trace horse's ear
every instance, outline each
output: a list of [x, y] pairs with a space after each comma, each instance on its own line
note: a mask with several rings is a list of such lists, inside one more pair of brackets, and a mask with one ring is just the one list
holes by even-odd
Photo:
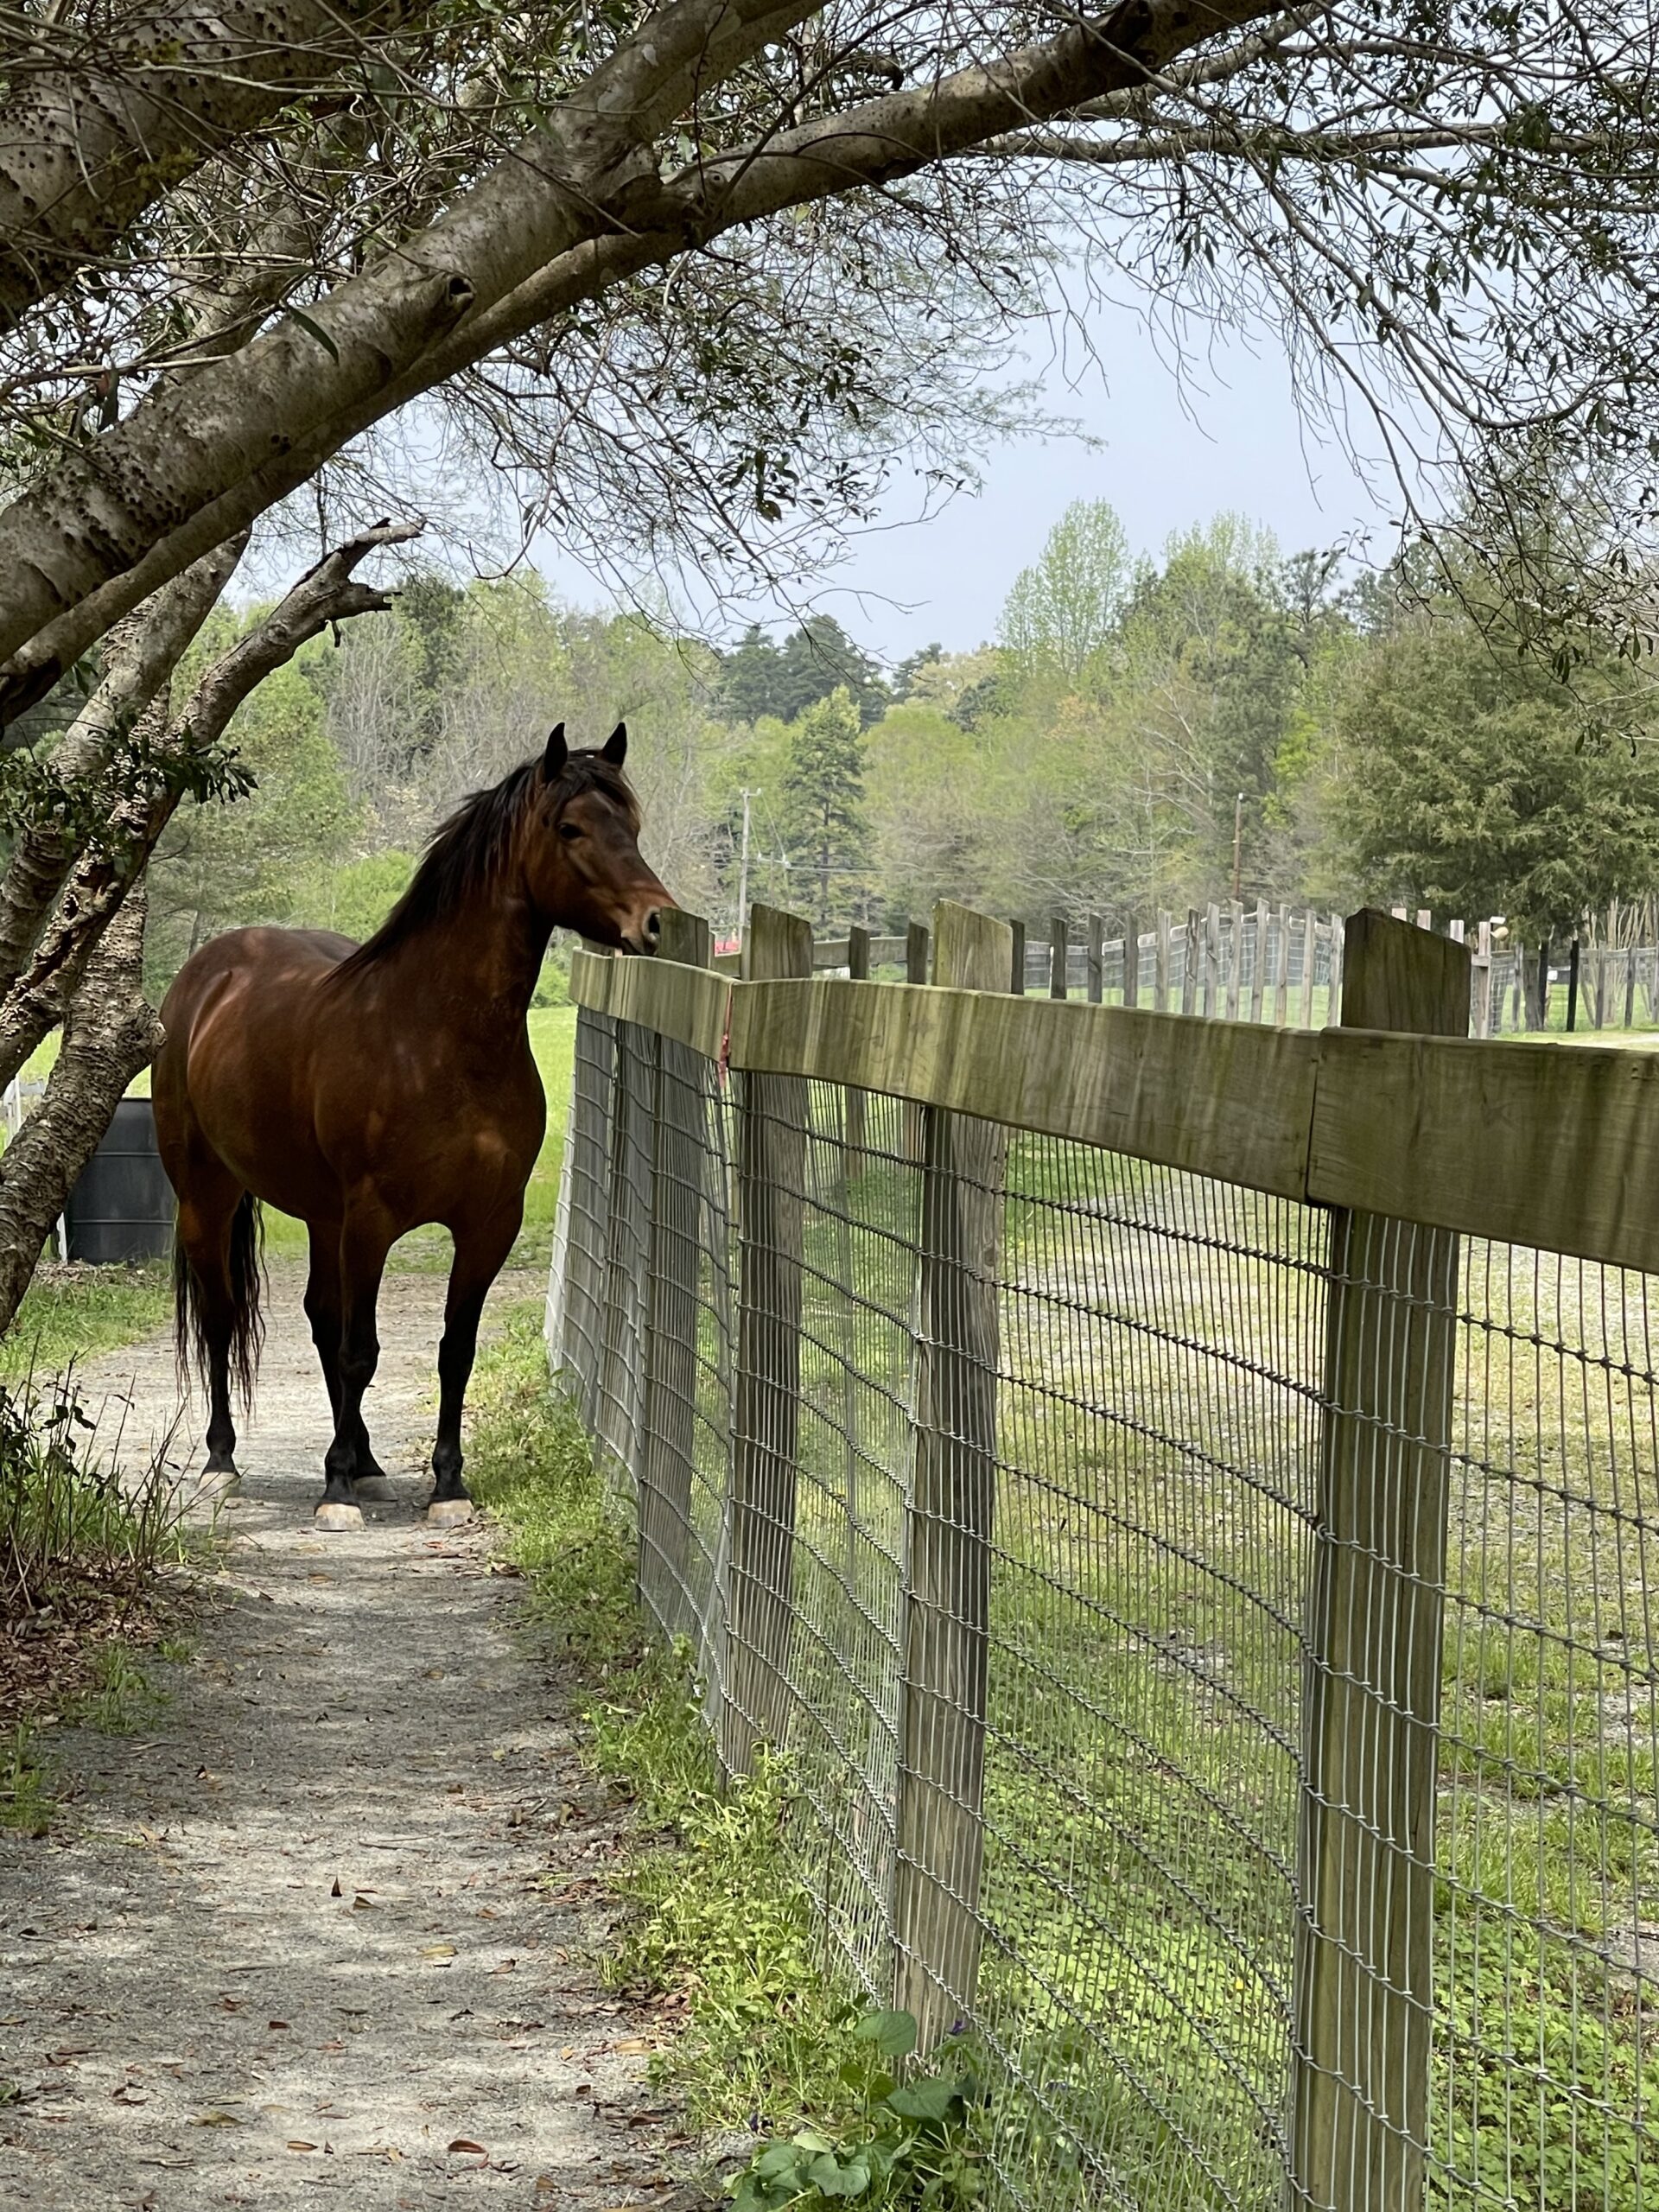
[[550, 783], [561, 774], [567, 762], [568, 750], [565, 737], [565, 726], [562, 721], [550, 733], [543, 758], [541, 772], [543, 780]]
[[623, 764], [626, 757], [627, 737], [626, 724], [620, 721], [601, 750], [601, 757], [611, 764], [620, 768]]

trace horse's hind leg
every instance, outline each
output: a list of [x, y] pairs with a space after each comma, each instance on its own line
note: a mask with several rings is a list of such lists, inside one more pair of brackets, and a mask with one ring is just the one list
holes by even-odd
[[234, 1454], [237, 1440], [231, 1401], [231, 1359], [238, 1319], [232, 1255], [244, 1190], [233, 1175], [215, 1159], [193, 1160], [187, 1195], [180, 1198], [177, 1231], [180, 1297], [188, 1303], [190, 1326], [208, 1389], [209, 1408], [204, 1477], [238, 1478]]
[[454, 1231], [455, 1249], [446, 1304], [445, 1325], [439, 1354], [440, 1411], [433, 1461], [435, 1485], [428, 1517], [439, 1522], [465, 1519], [471, 1512], [469, 1495], [462, 1480], [461, 1421], [465, 1395], [474, 1360], [479, 1325], [486, 1294], [507, 1256], [523, 1219], [521, 1200], [483, 1224]]
[[367, 1441], [361, 1414], [362, 1400], [376, 1370], [379, 1347], [375, 1325], [378, 1291], [393, 1233], [377, 1202], [371, 1196], [347, 1208], [340, 1243], [340, 1326], [337, 1359], [338, 1389], [334, 1436], [325, 1458], [325, 1488], [315, 1516], [321, 1528], [349, 1529], [361, 1526], [361, 1514], [354, 1492], [359, 1437]]
[[[338, 1431], [341, 1408], [341, 1386], [339, 1366], [342, 1325], [341, 1231], [337, 1221], [308, 1224], [309, 1267], [304, 1306]], [[376, 1460], [360, 1410], [349, 1429], [355, 1456], [351, 1484], [358, 1498], [382, 1499], [391, 1495], [388, 1478]]]

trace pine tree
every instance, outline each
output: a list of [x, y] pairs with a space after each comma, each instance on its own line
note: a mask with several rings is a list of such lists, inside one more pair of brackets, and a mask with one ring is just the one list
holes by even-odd
[[835, 903], [849, 904], [850, 880], [862, 870], [866, 852], [866, 827], [864, 817], [864, 742], [858, 706], [848, 687], [840, 685], [826, 697], [811, 703], [790, 728], [782, 795], [787, 834], [816, 880], [815, 923], [821, 926], [832, 920]]

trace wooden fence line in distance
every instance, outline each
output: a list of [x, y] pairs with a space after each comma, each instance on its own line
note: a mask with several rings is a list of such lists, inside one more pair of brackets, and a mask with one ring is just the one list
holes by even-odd
[[[1128, 935], [1106, 936], [1101, 916], [1088, 914], [1079, 929], [1056, 916], [1045, 939], [1014, 922], [1014, 989], [1109, 1003], [1306, 1027], [1338, 1020], [1343, 942], [1341, 918], [1260, 902], [1249, 910], [1236, 901], [1178, 921], [1166, 911]], [[1516, 942], [1497, 943], [1490, 920], [1470, 925], [1454, 919], [1443, 934], [1471, 947], [1472, 972], [1470, 1034], [1485, 1038], [1548, 1027], [1541, 1011], [1538, 950]], [[1574, 1028], [1586, 1031], [1659, 1025], [1659, 943], [1586, 943], [1579, 956]], [[814, 944], [814, 973], [847, 972], [850, 937], [836, 936]], [[871, 969], [904, 967], [907, 940], [896, 937], [868, 938]], [[1568, 949], [1562, 944], [1553, 950], [1549, 1014], [1566, 1000]], [[1433, 915], [1396, 909], [1395, 917], [1429, 930]], [[738, 955], [721, 955], [713, 964], [736, 974]]]

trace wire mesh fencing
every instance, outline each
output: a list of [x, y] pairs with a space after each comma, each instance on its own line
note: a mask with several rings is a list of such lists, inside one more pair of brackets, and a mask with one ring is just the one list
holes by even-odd
[[741, 1772], [762, 1738], [786, 1753], [797, 1788], [794, 1839], [829, 1954], [872, 2001], [913, 2010], [929, 2037], [957, 2035], [990, 2082], [994, 2201], [1059, 2212], [1512, 2206], [1554, 2212], [1659, 2209], [1658, 1447], [1650, 1279], [1579, 1260], [1308, 1205], [1075, 1142], [796, 1077], [731, 1071], [667, 1038], [582, 1011], [550, 1330], [554, 1354], [636, 1520], [641, 1598], [664, 1634], [690, 1638], [721, 1761]]

